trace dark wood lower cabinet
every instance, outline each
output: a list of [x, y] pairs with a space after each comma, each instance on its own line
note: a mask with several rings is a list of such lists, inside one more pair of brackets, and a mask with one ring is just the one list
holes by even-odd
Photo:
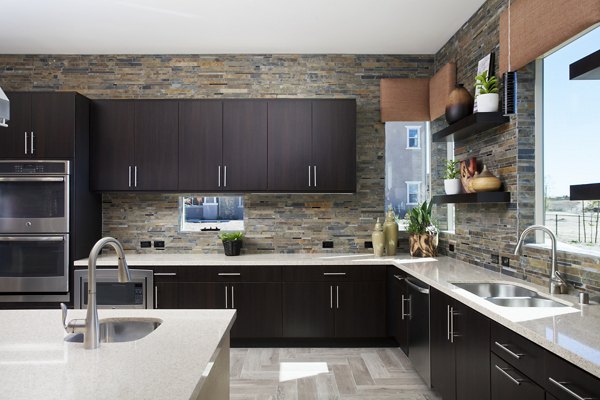
[[179, 304], [181, 309], [218, 309], [225, 308], [225, 284], [213, 282], [184, 282], [179, 284]]
[[293, 338], [330, 338], [334, 336], [334, 317], [333, 302], [334, 298], [333, 287], [330, 283], [316, 282], [283, 282], [283, 336]]
[[403, 307], [408, 303], [404, 300], [408, 298], [407, 288], [404, 279], [407, 275], [395, 267], [390, 267], [388, 271], [387, 280], [387, 332], [388, 336], [394, 338], [404, 353], [408, 356], [409, 340], [409, 321], [408, 312]]
[[385, 281], [377, 282], [347, 282], [335, 284], [335, 337], [344, 338], [372, 338], [385, 336]]
[[261, 282], [257, 283], [242, 283], [226, 284], [230, 291], [230, 297], [228, 306], [237, 310], [237, 317], [231, 332], [232, 338], [278, 338], [282, 336], [282, 292], [281, 283]]
[[161, 309], [175, 309], [179, 308], [179, 283], [161, 282], [155, 283], [154, 302], [154, 308]]
[[456, 370], [454, 354], [454, 347], [450, 340], [450, 335], [449, 316], [451, 299], [436, 290], [430, 289], [430, 341], [431, 363], [431, 381], [433, 389], [445, 400], [456, 400]]
[[491, 355], [491, 400], [543, 400], [546, 398], [544, 390], [527, 377], [500, 358], [493, 354]]

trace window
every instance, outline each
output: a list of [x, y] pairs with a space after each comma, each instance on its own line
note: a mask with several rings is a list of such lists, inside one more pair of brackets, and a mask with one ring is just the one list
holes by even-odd
[[407, 190], [407, 204], [410, 205], [416, 205], [421, 202], [420, 196], [421, 192], [421, 182], [406, 182]]
[[538, 175], [536, 182], [537, 199], [536, 220], [551, 229], [557, 236], [561, 250], [600, 255], [600, 201], [569, 201], [570, 184], [600, 183], [600, 170], [598, 166], [598, 149], [600, 149], [600, 137], [597, 126], [597, 111], [600, 104], [600, 80], [569, 80], [569, 64], [598, 50], [600, 39], [600, 28], [596, 28], [562, 47], [539, 62], [536, 77], [537, 90], [542, 90], [542, 104], [536, 104], [536, 109], [544, 109], [537, 117], [538, 133], [542, 140], [538, 140], [536, 155], [543, 157], [537, 160], [537, 167], [544, 172]]
[[408, 126], [406, 127], [407, 133], [407, 149], [420, 149], [420, 133], [421, 127], [419, 126]]
[[180, 196], [180, 231], [185, 232], [240, 231], [244, 231], [244, 217], [243, 196], [216, 196], [207, 197], [199, 195]]

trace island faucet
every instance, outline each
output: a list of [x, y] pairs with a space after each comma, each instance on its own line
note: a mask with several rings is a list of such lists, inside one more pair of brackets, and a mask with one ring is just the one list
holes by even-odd
[[66, 306], [61, 304], [63, 312], [63, 323], [67, 332], [84, 334], [84, 348], [89, 349], [94, 349], [100, 347], [99, 322], [97, 308], [96, 290], [97, 286], [96, 281], [96, 275], [97, 259], [102, 249], [108, 245], [112, 246], [116, 251], [118, 258], [118, 282], [129, 282], [131, 279], [129, 270], [126, 262], [125, 255], [122, 245], [115, 239], [111, 237], [106, 237], [99, 240], [93, 247], [90, 253], [88, 261], [88, 285], [87, 312], [85, 320], [73, 320], [66, 324]]
[[549, 280], [549, 294], [560, 294], [563, 286], [567, 286], [566, 282], [560, 275], [556, 268], [556, 235], [549, 229], [542, 225], [533, 225], [528, 227], [522, 232], [520, 236], [513, 255], [519, 255], [519, 251], [527, 234], [533, 231], [539, 230], [545, 232], [551, 238], [551, 270]]

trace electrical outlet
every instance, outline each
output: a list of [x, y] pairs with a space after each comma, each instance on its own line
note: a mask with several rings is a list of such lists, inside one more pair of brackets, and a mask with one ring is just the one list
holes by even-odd
[[140, 241], [140, 247], [143, 248], [151, 248], [152, 246], [152, 245], [151, 241]]
[[334, 248], [334, 244], [333, 241], [323, 241], [322, 244], [322, 248]]
[[510, 267], [510, 258], [505, 256], [504, 256], [502, 257], [501, 258], [501, 265], [505, 267]]
[[499, 262], [499, 254], [491, 254], [491, 262], [494, 264], [499, 264], [500, 260]]
[[154, 240], [154, 246], [155, 248], [164, 249], [165, 247], [165, 243], [164, 241], [160, 241], [156, 240], [155, 242]]
[[372, 241], [365, 241], [364, 244], [366, 249], [371, 249], [373, 248], [373, 244]]
[[451, 243], [450, 242], [448, 248], [450, 252], [454, 252], [455, 250], [455, 244]]

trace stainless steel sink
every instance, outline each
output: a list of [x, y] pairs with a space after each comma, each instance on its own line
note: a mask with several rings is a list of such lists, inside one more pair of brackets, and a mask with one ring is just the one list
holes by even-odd
[[[154, 331], [161, 325], [162, 321], [158, 319], [141, 319], [119, 318], [100, 320], [99, 329], [100, 342], [106, 343], [127, 342], [138, 340], [146, 336]], [[83, 342], [83, 334], [79, 333], [67, 336], [64, 341], [73, 342]]]
[[567, 307], [567, 305], [542, 296], [537, 292], [517, 285], [501, 283], [452, 283], [456, 286], [472, 293], [494, 304], [505, 307]]

